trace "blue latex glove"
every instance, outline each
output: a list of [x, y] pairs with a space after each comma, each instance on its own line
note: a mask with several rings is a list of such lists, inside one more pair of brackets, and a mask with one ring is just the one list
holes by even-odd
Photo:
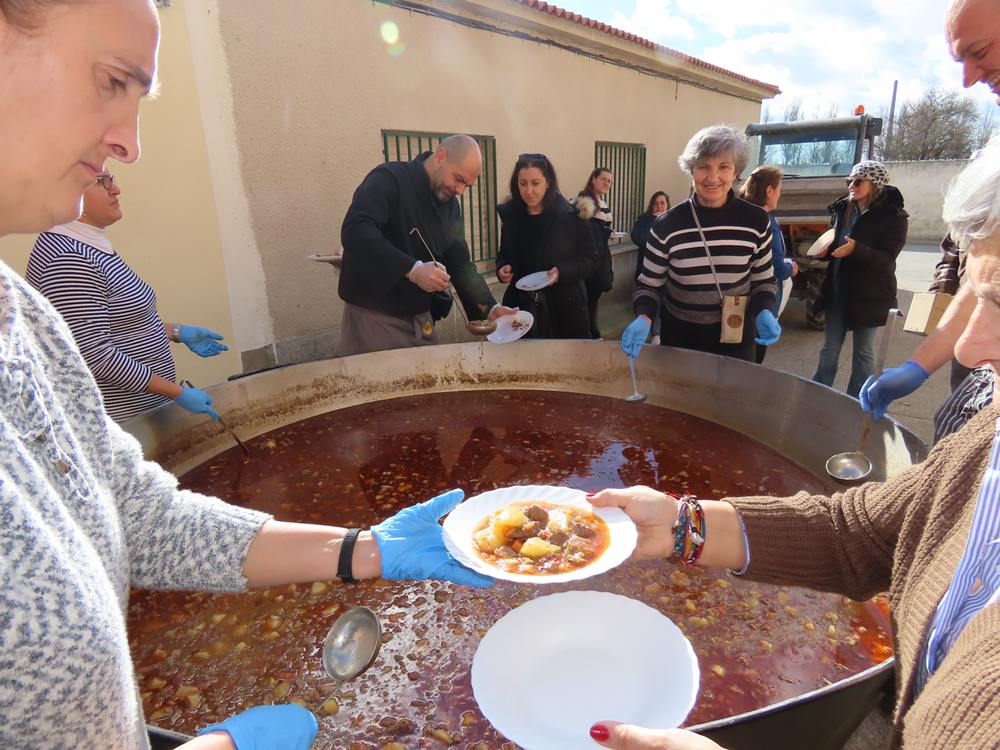
[[621, 347], [624, 353], [629, 357], [634, 359], [638, 357], [642, 347], [646, 342], [650, 332], [651, 326], [651, 322], [648, 317], [641, 315], [635, 318], [627, 327], [623, 333], [621, 339]]
[[227, 732], [238, 750], [309, 750], [318, 732], [318, 725], [315, 716], [308, 710], [295, 704], [282, 704], [253, 707], [220, 723], [205, 727], [197, 732], [199, 736], [210, 732], [221, 731]]
[[760, 311], [757, 315], [755, 321], [758, 336], [754, 339], [756, 343], [761, 345], [768, 346], [774, 344], [779, 340], [781, 332], [781, 328], [773, 313], [769, 310], [765, 309]]
[[493, 579], [479, 574], [463, 566], [451, 557], [444, 545], [442, 528], [438, 521], [458, 505], [464, 497], [463, 490], [451, 490], [428, 501], [410, 507], [385, 520], [371, 529], [380, 550], [383, 577], [392, 580], [408, 580], [439, 579], [479, 588], [490, 587], [493, 583]]
[[179, 405], [190, 412], [197, 414], [207, 414], [214, 420], [219, 420], [219, 415], [211, 406], [213, 399], [204, 391], [200, 389], [192, 387], [183, 387], [180, 395], [174, 401]]
[[219, 343], [224, 337], [220, 334], [205, 327], [180, 325], [179, 339], [193, 352], [199, 356], [204, 357], [214, 356], [228, 350], [228, 346]]
[[871, 412], [876, 420], [880, 420], [885, 414], [891, 402], [911, 393], [921, 386], [929, 376], [922, 366], [910, 359], [900, 367], [886, 369], [876, 380], [874, 375], [868, 377], [859, 393], [862, 411]]

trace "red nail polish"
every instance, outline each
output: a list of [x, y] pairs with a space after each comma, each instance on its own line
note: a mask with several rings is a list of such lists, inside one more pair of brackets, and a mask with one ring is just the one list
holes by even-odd
[[593, 497], [598, 493], [591, 492], [590, 493], [586, 493], [586, 497], [589, 498]]
[[595, 724], [590, 729], [590, 736], [596, 741], [606, 741], [609, 739], [610, 735], [609, 729], [605, 726], [600, 724]]

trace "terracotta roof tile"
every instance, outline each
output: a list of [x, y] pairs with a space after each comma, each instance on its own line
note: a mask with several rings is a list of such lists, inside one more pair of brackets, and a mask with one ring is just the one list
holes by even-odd
[[659, 44], [634, 34], [566, 10], [551, 3], [540, 0], [509, 0], [518, 4], [600, 31], [705, 69], [725, 75], [739, 81], [768, 90], [777, 95], [781, 90], [775, 85], [745, 76]]

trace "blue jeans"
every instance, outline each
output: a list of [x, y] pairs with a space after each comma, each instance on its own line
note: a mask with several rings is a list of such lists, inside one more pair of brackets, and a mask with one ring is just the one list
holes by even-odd
[[[847, 331], [845, 312], [842, 304], [836, 303], [826, 310], [825, 337], [824, 347], [820, 350], [818, 365], [813, 381], [832, 387], [836, 376], [840, 354]], [[874, 344], [878, 327], [855, 328], [853, 337], [852, 371], [847, 390], [849, 396], [857, 398], [861, 388], [874, 369]]]

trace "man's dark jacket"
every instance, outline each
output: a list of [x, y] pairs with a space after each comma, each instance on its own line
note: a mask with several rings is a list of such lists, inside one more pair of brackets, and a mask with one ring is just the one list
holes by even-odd
[[404, 277], [418, 259], [429, 263], [432, 259], [416, 235], [410, 235], [411, 228], [418, 228], [437, 260], [445, 266], [470, 319], [485, 319], [495, 302], [484, 280], [471, 261], [465, 240], [462, 214], [457, 198], [441, 204], [434, 195], [423, 163], [432, 153], [426, 151], [410, 162], [392, 162], [380, 165], [369, 173], [356, 191], [343, 223], [341, 237], [344, 250], [338, 292], [345, 302], [386, 314], [401, 316], [413, 316], [430, 310], [432, 296]]
[[[895, 275], [896, 259], [905, 244], [908, 226], [908, 215], [903, 206], [903, 198], [899, 190], [890, 185], [884, 187], [868, 209], [858, 219], [853, 229], [847, 227], [847, 233], [855, 242], [855, 250], [838, 264], [832, 261], [827, 271], [821, 294], [815, 308], [819, 312], [835, 303], [834, 282], [835, 274], [839, 274], [839, 292], [844, 306], [847, 329], [885, 326], [889, 309], [897, 306], [896, 294], [897, 288]], [[828, 206], [838, 235], [848, 201], [846, 196]]]

